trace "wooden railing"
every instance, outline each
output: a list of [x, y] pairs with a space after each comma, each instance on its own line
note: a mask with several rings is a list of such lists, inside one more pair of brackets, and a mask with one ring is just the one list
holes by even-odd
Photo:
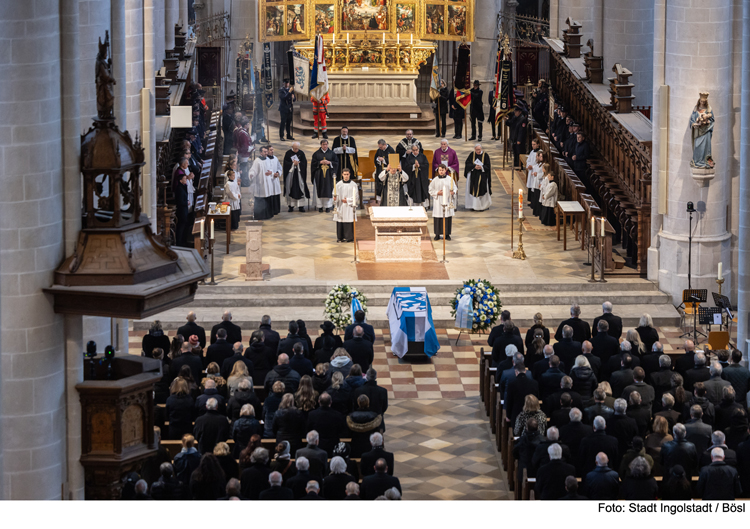
[[651, 151], [619, 122], [605, 106], [590, 92], [585, 84], [567, 67], [560, 54], [552, 52], [551, 82], [557, 100], [571, 112], [586, 134], [594, 155], [589, 159], [586, 174], [580, 176], [586, 186], [596, 191], [594, 195], [604, 215], [620, 234], [620, 242], [630, 258], [634, 267], [642, 272], [646, 269], [647, 250], [650, 244], [651, 184]]

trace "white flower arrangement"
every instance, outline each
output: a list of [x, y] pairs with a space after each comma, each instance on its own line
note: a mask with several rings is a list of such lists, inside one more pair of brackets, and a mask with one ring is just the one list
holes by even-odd
[[353, 322], [351, 311], [351, 305], [352, 299], [357, 298], [362, 306], [362, 310], [367, 311], [367, 298], [355, 288], [348, 285], [336, 285], [330, 291], [324, 303], [324, 318], [333, 323], [336, 328], [343, 329]]

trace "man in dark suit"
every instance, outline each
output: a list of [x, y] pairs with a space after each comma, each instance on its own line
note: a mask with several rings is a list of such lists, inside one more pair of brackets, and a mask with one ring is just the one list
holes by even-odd
[[668, 475], [674, 465], [682, 465], [686, 476], [689, 480], [696, 474], [698, 465], [698, 453], [694, 444], [686, 440], [687, 431], [683, 424], [677, 423], [673, 429], [673, 434], [674, 440], [667, 442], [662, 445], [661, 456], [662, 463], [664, 470], [664, 475]]
[[269, 481], [270, 487], [260, 493], [259, 498], [261, 500], [294, 500], [294, 493], [290, 488], [282, 486], [283, 480], [282, 473], [275, 471], [269, 474]]
[[359, 364], [363, 372], [366, 372], [370, 367], [373, 361], [374, 357], [373, 343], [364, 338], [364, 329], [359, 325], [354, 328], [352, 338], [344, 342], [343, 346], [351, 357], [354, 364]]
[[550, 460], [548, 448], [554, 444], [558, 444], [562, 451], [562, 460], [569, 463], [573, 461], [572, 455], [569, 448], [559, 441], [559, 431], [557, 427], [552, 426], [547, 429], [546, 436], [537, 446], [531, 458], [530, 476], [535, 476], [538, 469], [547, 464]]
[[717, 362], [713, 362], [709, 368], [711, 377], [703, 383], [707, 391], [707, 397], [715, 407], [719, 405], [723, 399], [724, 391], [725, 387], [732, 387], [730, 382], [722, 378], [723, 367]]
[[187, 341], [191, 335], [195, 335], [198, 337], [201, 348], [205, 349], [206, 343], [206, 336], [204, 328], [195, 323], [196, 317], [196, 312], [190, 311], [187, 316], [187, 323], [177, 330], [177, 334], [181, 335]]
[[581, 441], [592, 433], [592, 429], [590, 425], [586, 425], [581, 422], [582, 414], [579, 408], [573, 408], [570, 413], [570, 422], [566, 425], [560, 428], [560, 433], [559, 437], [561, 442], [569, 447], [569, 448], [575, 463], [580, 447]]
[[286, 486], [292, 490], [294, 499], [301, 499], [306, 493], [305, 489], [309, 481], [315, 479], [322, 479], [321, 477], [312, 475], [309, 470], [309, 461], [304, 457], [297, 458], [295, 462], [297, 473], [286, 481]]
[[[571, 318], [561, 322], [555, 335], [556, 341], [561, 341], [563, 337], [563, 329], [566, 325], [571, 327], [573, 329], [572, 340], [581, 343], [586, 340], [591, 340], [591, 331], [588, 322], [580, 319], [581, 310], [579, 305], [574, 303], [570, 309]], [[566, 365], [573, 365], [566, 362]]]
[[738, 467], [738, 461], [736, 451], [728, 448], [726, 444], [726, 437], [724, 433], [720, 431], [713, 432], [711, 437], [712, 443], [700, 456], [699, 463], [700, 469], [712, 463], [711, 455], [711, 451], [717, 447], [721, 448], [724, 452], [724, 460], [727, 464], [736, 468]]
[[264, 315], [261, 319], [261, 323], [258, 329], [263, 332], [264, 336], [264, 342], [267, 347], [276, 354], [278, 349], [278, 345], [280, 340], [280, 336], [278, 332], [274, 331], [271, 326], [271, 317], [268, 315]]
[[[551, 358], [554, 354], [553, 346], [549, 345], [545, 345], [543, 349], [544, 358], [539, 360], [534, 363], [531, 369], [533, 378], [538, 381], [541, 381], [541, 376], [552, 367], [550, 364]], [[557, 356], [558, 368], [564, 377], [564, 366], [560, 365], [560, 360]], [[556, 384], [556, 389], [560, 384]]]
[[321, 500], [325, 499], [319, 495], [320, 490], [320, 486], [318, 482], [313, 480], [308, 482], [305, 490], [306, 494], [300, 499], [305, 500]]
[[290, 360], [290, 367], [302, 376], [307, 375], [311, 377], [315, 374], [312, 362], [305, 357], [303, 343], [301, 342], [296, 342], [292, 348], [293, 354]]
[[[632, 368], [633, 358], [629, 353], [623, 353], [620, 358], [620, 369], [612, 373], [610, 377], [610, 383], [612, 390], [612, 395], [616, 398], [621, 396], [626, 387], [627, 387], [635, 382], [633, 374], [634, 372]], [[622, 342], [626, 344], [630, 342]]]
[[614, 410], [605, 404], [606, 394], [605, 389], [598, 388], [593, 392], [594, 404], [588, 407], [583, 410], [583, 422], [586, 424], [592, 424], [596, 416], [602, 416], [605, 420], [609, 420], [614, 414]]
[[[671, 368], [671, 358], [667, 355], [661, 354], [659, 358], [659, 369], [651, 374], [650, 378], [651, 384], [654, 389], [655, 397], [654, 408], [659, 408], [661, 396], [671, 389], [671, 380], [673, 372]], [[661, 346], [660, 342], [655, 342], [654, 347]]]
[[641, 366], [633, 368], [633, 383], [625, 387], [621, 396], [624, 400], [628, 401], [631, 392], [636, 391], [641, 395], [641, 404], [651, 410], [655, 397], [655, 391], [653, 387], [645, 383], [645, 371]]
[[505, 358], [506, 347], [509, 345], [514, 345], [519, 353], [523, 354], [524, 348], [523, 340], [519, 334], [515, 334], [518, 330], [510, 319], [503, 323], [503, 332], [493, 340], [492, 353], [492, 363], [495, 367]]
[[697, 487], [697, 491], [703, 500], [733, 500], [742, 494], [742, 488], [737, 470], [725, 462], [725, 454], [722, 448], [716, 447], [711, 450], [711, 464], [701, 469]]
[[555, 443], [546, 448], [550, 459], [548, 463], [540, 467], [536, 474], [535, 497], [541, 500], [557, 500], [566, 495], [565, 482], [567, 476], [575, 475], [575, 467], [567, 463], [562, 460], [562, 454], [563, 450], [559, 444]]
[[370, 435], [370, 442], [372, 450], [363, 454], [361, 458], [360, 465], [362, 476], [368, 476], [375, 472], [374, 468], [377, 460], [382, 458], [386, 461], [388, 474], [392, 476], [394, 471], [394, 454], [384, 450], [382, 433], [376, 432]]
[[691, 410], [692, 406], [697, 405], [701, 407], [703, 413], [702, 420], [705, 423], [709, 425], [713, 425], [715, 421], [715, 408], [706, 395], [706, 389], [703, 382], [696, 382], [693, 389], [693, 395], [685, 402], [682, 414], [685, 418], [691, 416]]
[[710, 379], [711, 375], [709, 369], [706, 365], [706, 357], [704, 353], [700, 352], [694, 354], [694, 367], [686, 371], [684, 377], [684, 387], [686, 391], [692, 392], [696, 382], [704, 382]]
[[238, 342], [242, 342], [242, 332], [240, 327], [232, 323], [232, 315], [230, 311], [225, 311], [222, 316], [222, 322], [212, 327], [210, 343], [212, 344], [217, 341], [217, 333], [220, 328], [224, 328], [227, 333], [227, 341], [231, 344]]
[[572, 409], [572, 397], [567, 393], [562, 393], [560, 401], [560, 408], [553, 412], [548, 423], [549, 426], [558, 428], [563, 426], [569, 422], [570, 420], [569, 414]]
[[527, 377], [526, 372], [525, 362], [516, 360], [514, 363], [514, 367], [516, 374], [515, 378], [508, 383], [506, 394], [505, 407], [507, 411], [507, 415], [506, 419], [509, 420], [511, 425], [514, 426], [517, 418], [523, 408], [526, 395], [532, 394], [538, 398], [539, 396], [539, 386], [537, 382]]
[[369, 410], [382, 415], [388, 410], [388, 393], [386, 389], [377, 385], [377, 371], [371, 367], [366, 371], [366, 382], [354, 391], [352, 395], [353, 404], [355, 404], [360, 395], [366, 395], [370, 403]]
[[[548, 365], [548, 369], [542, 373], [538, 380], [540, 387], [541, 398], [544, 399], [559, 390], [561, 381], [565, 374], [560, 368], [560, 358], [556, 355], [552, 354], [546, 361]], [[548, 345], [544, 348], [546, 350], [548, 347], [551, 353], [552, 347]]]
[[611, 302], [605, 301], [602, 306], [603, 314], [593, 320], [593, 337], [597, 336], [598, 332], [598, 322], [605, 319], [609, 326], [607, 333], [614, 338], [619, 340], [622, 333], [622, 319], [618, 316], [612, 314], [613, 306]]
[[229, 420], [218, 412], [218, 401], [214, 398], [210, 398], [206, 403], [206, 413], [196, 419], [193, 434], [198, 443], [198, 448], [201, 453], [212, 453], [216, 444], [220, 442], [226, 442], [230, 433]]
[[595, 457], [596, 465], [594, 469], [585, 475], [584, 484], [584, 489], [588, 498], [594, 500], [614, 500], [618, 499], [619, 493], [619, 474], [608, 466], [609, 460], [607, 454], [603, 452], [599, 452]]
[[601, 359], [602, 365], [606, 365], [611, 356], [618, 355], [620, 352], [620, 346], [619, 341], [608, 334], [609, 325], [606, 320], [599, 320], [597, 327], [598, 332], [590, 341], [592, 345], [593, 349], [592, 353]]
[[235, 363], [240, 361], [244, 363], [248, 370], [248, 374], [252, 376], [254, 369], [253, 362], [243, 355], [244, 347], [241, 342], [236, 342], [232, 348], [234, 354], [222, 362], [221, 367], [221, 375], [226, 379], [228, 379], [234, 367]]
[[571, 396], [573, 408], [583, 409], [583, 401], [581, 395], [577, 392], [572, 390], [573, 381], [569, 376], [565, 376], [560, 381], [560, 389], [556, 392], [546, 397], [542, 403], [542, 409], [546, 415], [551, 417], [554, 412], [560, 408], [561, 398], [564, 393], [567, 393]]
[[673, 407], [675, 403], [674, 397], [668, 391], [661, 396], [661, 411], [654, 414], [654, 417], [661, 416], [667, 421], [670, 432], [676, 423], [680, 422], [682, 416], [681, 412], [674, 410]]
[[301, 343], [303, 347], [305, 357], [310, 358], [311, 353], [308, 349], [308, 345], [306, 340], [298, 334], [299, 330], [298, 324], [294, 319], [288, 323], [288, 335], [284, 338], [280, 340], [277, 353], [279, 354], [285, 354], [291, 358], [294, 353], [294, 344]]
[[638, 391], [633, 391], [629, 393], [628, 403], [627, 416], [634, 420], [638, 429], [638, 435], [642, 438], [646, 437], [652, 421], [651, 407], [647, 406], [642, 403], [641, 396]]
[[183, 365], [187, 365], [190, 367], [193, 378], [198, 384], [202, 377], [203, 365], [201, 359], [196, 355], [192, 353], [192, 348], [189, 342], [187, 341], [183, 343], [180, 356], [172, 360], [170, 371], [170, 376], [172, 380], [177, 377]]
[[663, 354], [663, 347], [660, 342], [654, 342], [649, 353], [648, 352], [642, 356], [640, 364], [643, 368], [645, 372], [645, 380], [649, 381], [652, 374], [659, 371], [660, 368], [659, 359]]
[[582, 343], [573, 339], [574, 331], [572, 327], [565, 325], [562, 332], [562, 336], [557, 343], [554, 344], [553, 349], [555, 353], [566, 367], [566, 374], [569, 374], [571, 368], [574, 366], [576, 357], [582, 354]]
[[617, 467], [619, 463], [619, 457], [618, 440], [606, 433], [607, 423], [602, 417], [595, 417], [593, 424], [593, 433], [581, 440], [576, 465], [580, 476], [584, 476], [594, 469], [596, 461], [596, 457], [598, 453], [603, 452], [607, 455], [609, 463], [612, 468]]
[[280, 381], [284, 383], [286, 393], [296, 393], [301, 378], [300, 375], [289, 366], [289, 357], [283, 353], [277, 357], [277, 364], [266, 376], [264, 383], [264, 388], [269, 395], [273, 386], [276, 381]]
[[374, 344], [375, 339], [375, 335], [373, 326], [365, 323], [365, 311], [357, 310], [354, 315], [354, 322], [345, 328], [344, 340], [350, 340], [354, 335], [353, 331], [356, 326], [362, 327], [364, 334], [364, 338]]
[[365, 500], [373, 500], [382, 495], [387, 490], [394, 487], [402, 493], [401, 485], [399, 479], [388, 474], [388, 467], [385, 459], [377, 459], [374, 467], [375, 473], [363, 478], [360, 488], [360, 497]]
[[[750, 370], [741, 365], [742, 359], [742, 354], [738, 349], [733, 349], [731, 355], [731, 362], [727, 367], [723, 369], [722, 377], [731, 383], [736, 393], [736, 400], [746, 406], [748, 389], [750, 389]], [[750, 489], [745, 492], [750, 495]]]
[[675, 364], [675, 370], [684, 377], [689, 369], [693, 368], [695, 364], [694, 358], [695, 354], [695, 346], [693, 340], [685, 340], [684, 347], [685, 352], [684, 355], [678, 358]]
[[[504, 325], [505, 321], [511, 321], [511, 313], [507, 310], [503, 310], [500, 315], [500, 320], [499, 324], [493, 327], [488, 338], [487, 342], [490, 347], [494, 347], [494, 341], [501, 336], [504, 332]], [[514, 334], [520, 335], [520, 330], [515, 326]]]
[[703, 415], [703, 411], [700, 405], [695, 404], [690, 409], [690, 420], [686, 421], [684, 425], [686, 432], [686, 440], [694, 444], [698, 455], [707, 449], [711, 441], [712, 429], [710, 425], [704, 423], [702, 419]]
[[210, 363], [215, 362], [221, 367], [226, 359], [233, 355], [233, 345], [227, 341], [227, 331], [221, 327], [217, 332], [217, 340], [209, 346], [203, 359], [203, 368], [207, 367]]
[[216, 399], [218, 403], [217, 411], [223, 415], [227, 416], [226, 402], [223, 396], [219, 394], [219, 392], [216, 387], [216, 381], [210, 378], [205, 380], [205, 388], [202, 394], [195, 399], [196, 416], [199, 417], [206, 413], [207, 409], [206, 405], [209, 399]]
[[345, 428], [346, 423], [342, 414], [331, 408], [332, 398], [328, 393], [324, 392], [319, 397], [319, 408], [309, 412], [307, 420], [307, 431], [316, 430], [320, 436], [319, 445], [321, 449], [325, 450], [329, 457], [332, 456], [334, 447], [339, 443], [340, 437]]
[[[623, 455], [631, 444], [633, 437], [639, 435], [638, 425], [635, 420], [627, 415], [627, 402], [623, 399], [616, 399], [614, 406], [615, 413], [607, 422], [606, 433], [618, 440], [618, 454]], [[619, 466], [619, 460], [615, 466]]]
[[320, 437], [318, 432], [314, 430], [308, 432], [306, 436], [307, 446], [296, 451], [295, 458], [296, 459], [303, 457], [307, 458], [310, 463], [310, 473], [317, 475], [324, 475], [328, 459], [327, 451], [319, 447], [319, 443]]

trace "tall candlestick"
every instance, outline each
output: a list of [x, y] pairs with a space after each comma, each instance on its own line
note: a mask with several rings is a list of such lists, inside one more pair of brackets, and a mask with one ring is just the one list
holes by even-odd
[[601, 230], [600, 234], [602, 238], [605, 236], [605, 220], [603, 217], [600, 219], [601, 223]]
[[591, 237], [595, 237], [595, 218], [592, 214], [591, 221]]
[[718, 264], [718, 275], [717, 279], [722, 279], [723, 264], [724, 263], [720, 262]]
[[210, 238], [213, 240], [215, 238], [214, 229], [214, 219], [211, 219], [210, 230]]
[[518, 197], [518, 216], [519, 218], [523, 218], [523, 190], [519, 188]]

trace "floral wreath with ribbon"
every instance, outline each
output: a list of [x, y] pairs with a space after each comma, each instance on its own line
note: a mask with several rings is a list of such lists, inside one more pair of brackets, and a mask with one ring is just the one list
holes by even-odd
[[483, 332], [491, 329], [499, 317], [502, 307], [496, 288], [488, 280], [478, 279], [472, 279], [464, 282], [463, 286], [457, 289], [455, 297], [451, 302], [451, 314], [456, 320], [456, 328], [470, 330], [474, 332]]
[[347, 285], [336, 285], [330, 291], [324, 303], [325, 308], [324, 313], [325, 319], [332, 322], [338, 329], [344, 329], [353, 322], [352, 314], [358, 310], [362, 310], [367, 314], [367, 297], [354, 287]]

